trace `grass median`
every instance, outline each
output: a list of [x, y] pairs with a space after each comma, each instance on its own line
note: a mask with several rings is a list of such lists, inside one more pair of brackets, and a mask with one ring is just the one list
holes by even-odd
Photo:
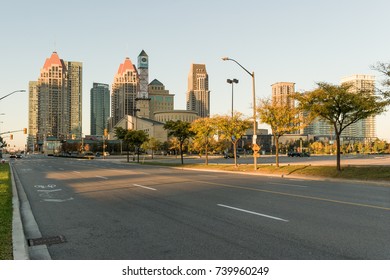
[[337, 171], [335, 166], [322, 166], [300, 165], [281, 165], [279, 168], [274, 165], [257, 165], [257, 171], [254, 171], [252, 164], [241, 164], [236, 167], [232, 164], [211, 164], [207, 165], [203, 164], [184, 164], [184, 165], [173, 163], [154, 162], [146, 163], [145, 164], [159, 165], [181, 167], [185, 168], [208, 169], [226, 171], [230, 171], [252, 173], [269, 174], [285, 176], [292, 175], [314, 177], [357, 180], [370, 181], [381, 181], [390, 182], [390, 166], [344, 166], [341, 172]]
[[0, 164], [0, 260], [9, 260], [13, 259], [12, 236], [12, 189], [10, 173], [10, 168], [8, 164]]

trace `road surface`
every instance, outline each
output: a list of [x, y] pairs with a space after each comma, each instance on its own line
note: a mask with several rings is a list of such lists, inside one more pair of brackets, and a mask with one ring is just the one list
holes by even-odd
[[[47, 246], [52, 259], [82, 260], [89, 259], [232, 259], [269, 259], [273, 260], [288, 259], [390, 259], [390, 187], [366, 183], [354, 183], [290, 179], [253, 175], [188, 170], [168, 167], [139, 165], [103, 160], [83, 160], [37, 156], [11, 161], [19, 183], [26, 193], [41, 235], [26, 230], [26, 238], [32, 242], [31, 250], [37, 238], [61, 237], [63, 242]], [[40, 258], [32, 253], [32, 258]]]

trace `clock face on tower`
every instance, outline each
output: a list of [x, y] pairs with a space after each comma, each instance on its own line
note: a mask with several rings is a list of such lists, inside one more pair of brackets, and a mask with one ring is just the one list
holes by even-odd
[[139, 67], [143, 68], [141, 67], [147, 68], [148, 66], [148, 58], [146, 57], [140, 57], [139, 60]]

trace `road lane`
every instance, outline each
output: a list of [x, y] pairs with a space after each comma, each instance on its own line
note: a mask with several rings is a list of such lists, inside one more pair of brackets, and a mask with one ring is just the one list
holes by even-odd
[[[45, 236], [64, 235], [68, 242], [48, 247], [53, 259], [335, 259], [354, 258], [373, 259], [390, 258], [390, 249], [388, 233], [390, 229], [389, 220], [389, 189], [384, 187], [309, 181], [297, 182], [279, 178], [270, 178], [221, 173], [213, 173], [147, 166], [51, 158], [39, 159], [32, 158], [16, 162], [14, 166], [25, 188], [41, 231]], [[225, 205], [288, 220], [286, 223], [218, 206]], [[44, 186], [43, 190], [60, 190], [46, 193], [51, 196], [43, 199], [36, 185]], [[102, 176], [108, 179], [95, 177]]]

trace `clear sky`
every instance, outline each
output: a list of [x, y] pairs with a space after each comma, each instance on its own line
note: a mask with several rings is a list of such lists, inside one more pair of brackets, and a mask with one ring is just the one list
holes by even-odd
[[[271, 84], [282, 81], [296, 83], [296, 90], [310, 90], [315, 88], [315, 83], [321, 81], [338, 84], [341, 78], [354, 74], [368, 74], [377, 76], [377, 86], [384, 77], [369, 68], [378, 61], [390, 62], [389, 10], [390, 4], [389, 0], [318, 0], [243, 0], [239, 1], [225, 0], [167, 0], [163, 1], [153, 0], [134, 1], [130, 0], [72, 0], [64, 1], [34, 0], [5, 1], [1, 4], [0, 29], [0, 97], [20, 88], [28, 91], [28, 81], [37, 79], [46, 59], [56, 50], [63, 60], [83, 62], [83, 132], [89, 135], [89, 93], [93, 82], [107, 83], [111, 85], [117, 69], [127, 56], [136, 64], [138, 55], [143, 48], [149, 56], [149, 81], [158, 78], [175, 97], [175, 109], [184, 109], [188, 75], [191, 63], [205, 63], [209, 76], [209, 86], [211, 93], [211, 114], [230, 114], [231, 102], [231, 86], [225, 82], [227, 78], [240, 79], [234, 90], [234, 109], [250, 116], [252, 103], [251, 77], [234, 63], [230, 61], [222, 61], [221, 57], [228, 56], [237, 60], [250, 71], [254, 71], [256, 78], [256, 94], [258, 98], [271, 97]], [[0, 127], [0, 131], [17, 130], [28, 126], [28, 93], [17, 93], [0, 101]], [[377, 117], [377, 137], [390, 140], [389, 113]], [[20, 132], [14, 134], [14, 141], [6, 139], [9, 144], [25, 147], [25, 136]]]

